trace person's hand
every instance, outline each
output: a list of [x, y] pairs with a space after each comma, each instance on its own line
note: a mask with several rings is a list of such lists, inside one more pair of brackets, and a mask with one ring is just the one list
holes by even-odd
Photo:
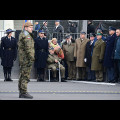
[[57, 59], [55, 59], [55, 63], [58, 63]]

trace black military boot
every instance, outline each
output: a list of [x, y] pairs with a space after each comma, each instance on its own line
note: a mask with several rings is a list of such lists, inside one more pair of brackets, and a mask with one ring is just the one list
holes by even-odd
[[7, 74], [4, 73], [4, 79], [5, 77], [4, 81], [7, 81]]
[[12, 81], [10, 82], [14, 81], [11, 79], [11, 74], [8, 74], [8, 78], [7, 81]]
[[24, 93], [19, 93], [19, 98], [22, 98], [33, 99], [33, 95], [32, 97], [28, 92]]

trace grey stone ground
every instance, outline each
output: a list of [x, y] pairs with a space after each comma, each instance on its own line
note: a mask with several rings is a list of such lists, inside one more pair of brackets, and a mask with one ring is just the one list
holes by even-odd
[[[120, 84], [98, 83], [93, 82], [89, 82], [79, 81], [81, 82], [76, 81], [60, 82], [62, 83], [56, 82], [36, 82], [36, 80], [31, 80], [31, 81], [28, 85], [28, 92], [35, 97], [31, 100], [120, 100]], [[21, 99], [17, 96], [19, 96], [18, 87], [18, 80], [14, 80], [14, 82], [4, 82], [1, 78], [0, 83], [0, 100], [30, 100], [28, 99]]]

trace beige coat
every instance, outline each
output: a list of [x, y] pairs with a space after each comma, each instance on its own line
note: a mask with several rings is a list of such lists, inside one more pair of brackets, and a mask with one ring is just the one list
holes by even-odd
[[76, 39], [74, 53], [74, 57], [76, 57], [77, 58], [76, 63], [76, 67], [86, 67], [85, 63], [84, 62], [85, 51], [87, 42], [90, 40], [86, 38], [81, 42], [81, 38], [77, 38], [79, 39]]
[[99, 63], [99, 59], [102, 60], [104, 59], [105, 47], [106, 46], [105, 42], [101, 39], [99, 41], [98, 39], [95, 43], [93, 50], [92, 59], [91, 70], [95, 70], [96, 71], [104, 69], [103, 68], [103, 67], [102, 63]]

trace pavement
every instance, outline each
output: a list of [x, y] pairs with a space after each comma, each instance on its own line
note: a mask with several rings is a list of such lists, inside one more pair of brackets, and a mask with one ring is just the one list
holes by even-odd
[[73, 80], [65, 82], [36, 82], [36, 80], [32, 79], [31, 78], [31, 82], [28, 83], [28, 92], [34, 97], [33, 99], [29, 99], [19, 98], [18, 84], [18, 80], [16, 79], [13, 80], [13, 82], [4, 82], [1, 78], [0, 80], [0, 100], [120, 100], [120, 84], [116, 83], [95, 82], [79, 81], [75, 81]]

